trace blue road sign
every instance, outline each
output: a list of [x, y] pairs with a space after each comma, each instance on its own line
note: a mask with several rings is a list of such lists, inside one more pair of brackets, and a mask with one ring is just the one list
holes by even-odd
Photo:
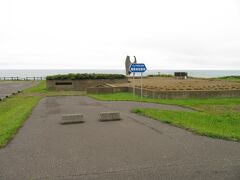
[[145, 65], [146, 64], [140, 63], [133, 63], [132, 65], [131, 63], [130, 70], [132, 73], [142, 73], [146, 71], [147, 69]]

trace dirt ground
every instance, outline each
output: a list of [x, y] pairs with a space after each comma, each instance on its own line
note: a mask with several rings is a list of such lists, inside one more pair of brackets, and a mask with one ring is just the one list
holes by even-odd
[[[143, 88], [146, 89], [150, 90], [169, 91], [202, 91], [206, 90], [208, 91], [229, 90], [240, 90], [240, 83], [235, 82], [231, 82], [223, 80], [209, 79], [192, 78], [186, 79], [177, 79], [173, 77], [151, 77], [147, 78], [143, 78]], [[133, 82], [132, 78], [129, 78], [129, 83], [121, 84], [116, 85], [118, 86], [133, 86]], [[134, 82], [136, 87], [141, 87], [141, 79], [137, 78]]]

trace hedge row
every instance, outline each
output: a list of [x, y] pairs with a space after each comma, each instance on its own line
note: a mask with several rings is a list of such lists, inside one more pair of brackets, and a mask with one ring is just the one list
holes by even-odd
[[94, 74], [96, 73], [88, 74], [86, 73], [82, 74], [78, 74], [80, 73], [76, 74], [70, 73], [71, 74], [66, 74], [62, 75], [58, 74], [58, 75], [47, 76], [46, 79], [49, 80], [79, 80], [96, 79], [122, 79], [126, 78], [125, 75], [117, 74]]

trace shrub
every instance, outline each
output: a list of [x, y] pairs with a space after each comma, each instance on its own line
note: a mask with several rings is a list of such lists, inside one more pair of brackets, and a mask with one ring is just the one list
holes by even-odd
[[126, 78], [125, 75], [117, 74], [94, 74], [96, 73], [89, 74], [85, 73], [83, 74], [78, 73], [78, 74], [69, 73], [71, 74], [67, 74], [61, 75], [61, 74], [49, 76], [46, 77], [47, 80], [79, 80], [96, 79], [122, 79]]

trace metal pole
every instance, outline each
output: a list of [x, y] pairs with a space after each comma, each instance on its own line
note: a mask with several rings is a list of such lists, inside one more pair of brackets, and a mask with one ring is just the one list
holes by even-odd
[[135, 97], [135, 78], [134, 80], [135, 76], [135, 73], [133, 73], [133, 97]]
[[143, 73], [141, 71], [141, 99], [143, 95], [143, 89], [142, 76]]

